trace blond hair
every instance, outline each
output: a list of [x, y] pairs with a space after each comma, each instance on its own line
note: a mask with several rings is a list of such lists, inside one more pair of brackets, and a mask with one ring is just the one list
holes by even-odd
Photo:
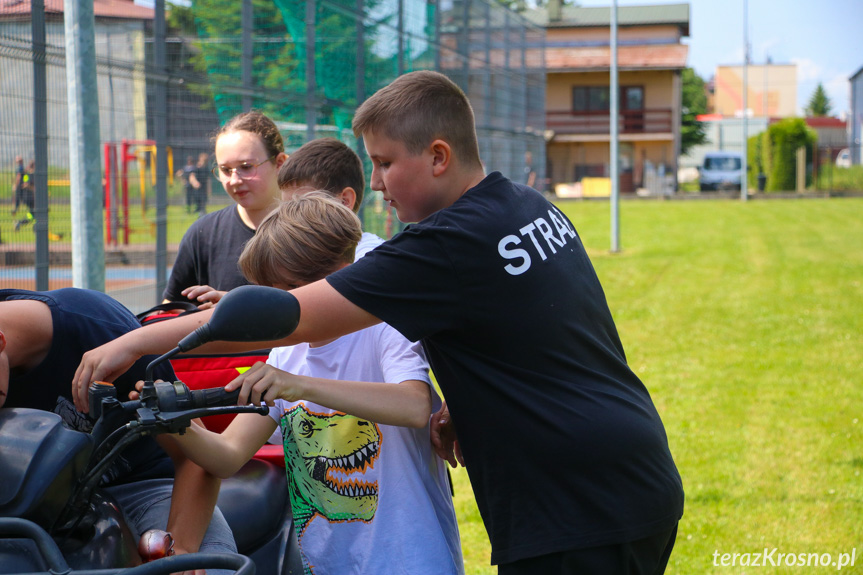
[[245, 277], [253, 283], [261, 285], [288, 285], [298, 281], [309, 283], [323, 278], [354, 260], [356, 246], [362, 235], [360, 220], [353, 211], [337, 201], [324, 191], [315, 191], [283, 202], [262, 221], [253, 237], [246, 245], [239, 259], [239, 266]]
[[380, 134], [392, 140], [402, 142], [411, 154], [419, 154], [437, 138], [449, 144], [457, 161], [466, 166], [481, 166], [476, 134], [474, 114], [467, 96], [452, 80], [438, 72], [423, 70], [402, 75], [367, 99], [356, 111], [352, 124], [353, 133], [358, 137], [365, 133]]

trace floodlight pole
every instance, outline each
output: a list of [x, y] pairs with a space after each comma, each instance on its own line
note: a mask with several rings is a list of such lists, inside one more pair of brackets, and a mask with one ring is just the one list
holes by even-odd
[[610, 70], [610, 163], [611, 179], [610, 201], [611, 217], [611, 252], [616, 253], [620, 251], [619, 213], [619, 172], [618, 129], [619, 100], [618, 95], [617, 22], [617, 0], [614, 0], [611, 7]]
[[748, 116], [747, 112], [748, 106], [748, 100], [747, 96], [748, 88], [748, 66], [749, 56], [748, 33], [748, 0], [743, 0], [744, 9], [743, 22], [744, 53], [743, 64], [743, 76], [742, 80], [743, 92], [742, 104], [743, 108], [742, 119], [742, 163], [741, 186], [741, 200], [745, 202], [748, 198]]
[[95, 48], [95, 21], [93, 0], [63, 0], [69, 135], [70, 191], [72, 219], [72, 270], [74, 287], [104, 291], [105, 285], [104, 256], [104, 240], [102, 222], [102, 190], [100, 158], [99, 154], [100, 142], [97, 70]]

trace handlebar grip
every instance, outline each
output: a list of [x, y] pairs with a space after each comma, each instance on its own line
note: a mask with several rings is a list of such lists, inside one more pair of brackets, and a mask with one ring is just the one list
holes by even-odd
[[236, 405], [241, 389], [237, 389], [231, 392], [227, 392], [222, 388], [210, 388], [206, 389], [194, 390], [190, 392], [190, 408], [195, 408], [217, 406], [223, 406]]

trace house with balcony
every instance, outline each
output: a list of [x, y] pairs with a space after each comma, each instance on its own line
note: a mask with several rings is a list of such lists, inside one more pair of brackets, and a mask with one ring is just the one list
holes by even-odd
[[[686, 65], [688, 48], [681, 40], [689, 36], [690, 6], [685, 4], [619, 6], [617, 13], [617, 52], [619, 111], [619, 192], [665, 193], [675, 189], [680, 146], [681, 72]], [[546, 29], [546, 171], [551, 190], [577, 186], [585, 178], [610, 178], [610, 129], [611, 7], [584, 7], [563, 5], [560, 0], [550, 0], [546, 7], [527, 11], [524, 15]]]

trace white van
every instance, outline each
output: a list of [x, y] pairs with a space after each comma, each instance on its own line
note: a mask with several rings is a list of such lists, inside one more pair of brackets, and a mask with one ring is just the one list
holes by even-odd
[[852, 165], [850, 150], [849, 148], [843, 148], [837, 156], [835, 163], [837, 167], [846, 168], [850, 168]]
[[705, 155], [702, 166], [699, 167], [700, 191], [729, 190], [740, 190], [742, 182], [742, 154], [737, 152], [719, 151], [721, 152], [709, 152]]

